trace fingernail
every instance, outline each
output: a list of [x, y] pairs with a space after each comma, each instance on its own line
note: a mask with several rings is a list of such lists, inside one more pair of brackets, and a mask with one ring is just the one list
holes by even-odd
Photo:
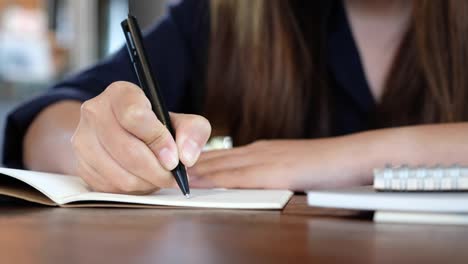
[[159, 153], [160, 160], [165, 168], [169, 170], [171, 170], [175, 168], [179, 162], [177, 156], [171, 151], [167, 148], [163, 148]]
[[199, 155], [200, 155], [200, 149], [198, 145], [194, 140], [190, 139], [189, 139], [184, 142], [182, 154], [183, 154], [185, 159], [189, 164], [189, 165], [193, 165], [196, 161], [197, 160]]

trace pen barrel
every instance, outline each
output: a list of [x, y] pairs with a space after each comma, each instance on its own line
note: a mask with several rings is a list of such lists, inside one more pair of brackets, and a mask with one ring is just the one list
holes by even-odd
[[[169, 131], [175, 140], [175, 131], [173, 128], [169, 113], [165, 106], [164, 102], [159, 86], [155, 80], [149, 75], [143, 74], [143, 76], [139, 77], [141, 87], [144, 92], [146, 96], [149, 100], [153, 111], [161, 123], [166, 126]], [[143, 72], [143, 67], [136, 62], [133, 61], [135, 68], [139, 68], [140, 72]]]
[[[147, 55], [143, 43], [143, 39], [141, 31], [135, 18], [129, 15], [128, 19], [122, 22], [121, 25], [124, 32], [127, 44], [127, 49], [138, 80], [146, 96], [149, 100], [153, 111], [162, 124], [166, 126], [175, 141], [176, 136], [172, 124], [169, 113], [165, 105], [161, 91], [161, 90], [157, 81], [157, 77], [152, 70], [150, 63], [147, 59]], [[185, 167], [180, 161], [176, 168], [172, 172], [179, 187], [184, 195], [190, 194], [188, 180]]]
[[173, 128], [168, 111], [165, 105], [160, 87], [157, 81], [157, 77], [153, 71], [149, 61], [147, 59], [147, 55], [143, 43], [143, 38], [137, 22], [135, 18], [129, 16], [129, 18], [121, 23], [122, 28], [124, 32], [127, 44], [127, 48], [131, 62], [134, 68], [138, 80], [142, 89], [149, 100], [153, 111], [162, 124], [166, 126], [170, 133], [175, 139], [175, 131]]

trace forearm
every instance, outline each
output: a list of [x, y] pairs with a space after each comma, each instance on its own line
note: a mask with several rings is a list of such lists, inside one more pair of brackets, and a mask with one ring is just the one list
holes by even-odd
[[456, 124], [424, 125], [385, 129], [371, 131], [360, 133], [345, 137], [349, 143], [354, 152], [358, 152], [360, 155], [355, 156], [358, 160], [352, 170], [357, 177], [364, 177], [364, 182], [368, 183], [372, 183], [372, 168], [381, 167], [387, 164], [398, 165], [403, 164], [414, 165], [428, 165], [443, 164], [448, 165], [456, 163], [461, 164], [468, 164], [468, 123], [458, 123]]
[[27, 169], [68, 174], [72, 173], [75, 161], [71, 145], [70, 140], [78, 124], [80, 116], [80, 103], [76, 101], [64, 101], [49, 106], [38, 115], [30, 126], [25, 136], [23, 143], [23, 161]]

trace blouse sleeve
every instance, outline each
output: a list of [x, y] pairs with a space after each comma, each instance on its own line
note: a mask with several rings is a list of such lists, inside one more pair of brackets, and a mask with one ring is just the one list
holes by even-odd
[[[169, 12], [157, 25], [144, 34], [144, 41], [148, 57], [159, 82], [169, 111], [182, 112], [188, 110], [184, 102], [190, 88], [193, 66], [197, 67], [200, 63], [194, 60], [200, 57], [199, 54], [191, 54], [199, 51], [194, 45], [194, 39], [200, 40], [199, 36], [204, 34], [197, 31], [201, 30], [206, 31], [206, 27], [201, 29], [198, 22], [206, 13], [206, 2], [197, 0], [186, 0], [169, 7]], [[111, 83], [117, 81], [126, 81], [138, 84], [129, 59], [126, 48], [122, 47], [118, 52], [96, 65], [55, 85], [42, 94], [20, 105], [9, 114], [6, 122], [3, 162], [5, 166], [15, 168], [25, 168], [22, 161], [23, 139], [28, 128], [38, 114], [49, 105], [64, 100], [74, 100], [82, 102], [97, 96]]]

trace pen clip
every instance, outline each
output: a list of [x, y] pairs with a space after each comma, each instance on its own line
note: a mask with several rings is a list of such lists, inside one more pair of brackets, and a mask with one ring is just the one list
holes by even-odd
[[134, 42], [133, 37], [130, 31], [130, 29], [128, 23], [128, 18], [121, 23], [121, 24], [123, 31], [124, 29], [124, 33], [126, 40], [126, 44], [127, 50], [129, 54], [130, 58], [133, 64], [136, 60], [137, 55], [138, 56]]
[[142, 84], [143, 80], [139, 74], [140, 70], [138, 67], [140, 67], [138, 56], [138, 52], [137, 52], [134, 40], [129, 27], [128, 20], [129, 19], [125, 19], [121, 24], [126, 39], [126, 43], [127, 51], [128, 51], [132, 66], [134, 67], [135, 73], [136, 76], [140, 84]]

